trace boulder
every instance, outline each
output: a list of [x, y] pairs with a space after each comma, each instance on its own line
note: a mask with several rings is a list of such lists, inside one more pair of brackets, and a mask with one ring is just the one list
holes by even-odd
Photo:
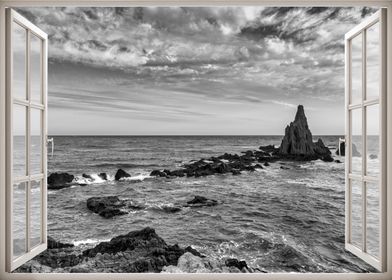
[[161, 177], [165, 177], [169, 176], [164, 172], [159, 170], [153, 170], [150, 174], [150, 176]]
[[215, 206], [219, 203], [215, 200], [206, 198], [207, 197], [199, 196], [195, 196], [193, 200], [188, 201], [186, 207], [196, 207], [211, 206]]
[[108, 181], [108, 177], [107, 173], [101, 172], [103, 173], [99, 173], [98, 175], [101, 179], [106, 181], [107, 179]]
[[48, 249], [52, 249], [69, 248], [74, 247], [74, 245], [72, 244], [66, 243], [62, 243], [57, 241], [53, 238], [49, 236], [47, 238], [47, 247]]
[[131, 175], [123, 170], [124, 169], [118, 169], [115, 175], [115, 180], [118, 181], [123, 178], [131, 177]]
[[228, 267], [235, 267], [242, 271], [244, 267], [248, 269], [247, 263], [244, 261], [239, 261], [239, 260], [234, 258], [230, 258], [230, 259], [225, 260], [225, 265]]
[[[345, 156], [345, 148], [346, 146], [344, 142], [341, 142], [340, 145], [340, 152], [339, 154], [339, 149], [336, 150], [336, 155]], [[355, 144], [353, 142], [352, 145], [352, 156], [355, 157], [360, 157], [361, 155], [361, 154], [358, 150]]]
[[72, 175], [68, 173], [59, 173], [55, 172], [57, 173], [53, 173], [48, 176], [47, 181], [48, 185], [48, 189], [56, 189], [54, 190], [65, 188], [70, 186], [74, 179], [75, 178], [74, 175]]
[[120, 199], [116, 196], [107, 196], [105, 197], [92, 197], [87, 200], [87, 208], [105, 218], [111, 218], [115, 216], [124, 215], [129, 213], [123, 210], [126, 206], [126, 202], [125, 201]]
[[88, 179], [93, 179], [91, 175], [90, 175], [84, 173], [83, 172], [82, 177]]

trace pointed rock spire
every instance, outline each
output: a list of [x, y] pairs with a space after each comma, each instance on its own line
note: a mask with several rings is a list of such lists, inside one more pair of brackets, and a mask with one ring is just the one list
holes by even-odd
[[279, 153], [283, 155], [315, 155], [314, 146], [312, 138], [312, 134], [308, 126], [307, 119], [305, 115], [304, 109], [303, 105], [299, 105], [297, 111], [294, 122], [291, 122], [289, 126], [287, 126], [285, 131], [285, 135], [280, 146]]
[[285, 134], [278, 152], [282, 156], [300, 160], [317, 159], [321, 159], [325, 161], [332, 161], [331, 153], [329, 149], [325, 146], [320, 138], [316, 143], [313, 143], [313, 139], [312, 134], [308, 126], [307, 118], [306, 118], [303, 105], [299, 105], [297, 111], [294, 121], [290, 123], [290, 125], [286, 127]]

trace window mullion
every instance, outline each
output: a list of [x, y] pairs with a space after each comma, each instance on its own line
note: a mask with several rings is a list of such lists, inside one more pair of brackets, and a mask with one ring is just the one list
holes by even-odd
[[27, 173], [29, 180], [27, 183], [26, 198], [26, 249], [28, 253], [30, 250], [30, 208], [31, 200], [30, 202], [31, 192], [31, 182], [30, 178], [31, 174], [30, 161], [31, 139], [30, 140], [31, 131], [31, 127], [30, 123], [31, 117], [31, 110], [30, 106], [31, 98], [30, 75], [30, 48], [31, 34], [29, 30], [27, 30], [27, 38], [26, 43], [27, 41], [26, 52], [27, 57], [26, 70], [26, 76], [27, 94], [29, 106], [27, 108], [27, 123], [26, 121], [27, 128], [26, 139], [27, 147], [26, 151], [27, 167]]
[[367, 189], [364, 177], [366, 174], [366, 163], [367, 165], [366, 158], [367, 158], [366, 151], [366, 130], [367, 132], [366, 123], [366, 109], [365, 105], [366, 95], [366, 28], [362, 34], [362, 103], [362, 162], [362, 249], [365, 253], [367, 250], [367, 241], [366, 243], [367, 237], [367, 225], [366, 216], [367, 208], [366, 210], [367, 199], [366, 197], [367, 193]]

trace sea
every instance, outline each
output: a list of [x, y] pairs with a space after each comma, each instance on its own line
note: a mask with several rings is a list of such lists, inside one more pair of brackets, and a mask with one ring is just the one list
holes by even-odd
[[[249, 266], [264, 272], [375, 272], [373, 268], [345, 250], [345, 158], [335, 154], [340, 136], [324, 136], [314, 137], [315, 142], [319, 137], [331, 149], [334, 159], [341, 162], [324, 162], [320, 160], [305, 162], [274, 162], [264, 169], [253, 172], [243, 172], [238, 177], [228, 174], [194, 178], [157, 178], [148, 176], [153, 169], [175, 169], [190, 161], [228, 153], [240, 153], [247, 150], [255, 150], [262, 145], [279, 145], [283, 136], [54, 136], [54, 152], [48, 151], [48, 174], [55, 172], [67, 172], [76, 176], [76, 181], [82, 184], [59, 190], [48, 190], [48, 235], [59, 241], [87, 247], [93, 246], [102, 241], [107, 241], [116, 236], [151, 226], [169, 244], [190, 245], [201, 253], [213, 259], [235, 258], [246, 261]], [[145, 209], [132, 211], [127, 215], [106, 219], [88, 210], [85, 203], [89, 197], [115, 195], [139, 205], [144, 205]], [[183, 207], [181, 211], [174, 213], [166, 212], [167, 207], [183, 205], [197, 195], [219, 201], [218, 206], [195, 208]], [[114, 174], [120, 167], [132, 175], [126, 181], [114, 181]], [[102, 172], [109, 173], [109, 180], [104, 181], [97, 175]], [[91, 175], [93, 179], [82, 178], [83, 173]], [[375, 232], [373, 243], [377, 244], [377, 237]]]

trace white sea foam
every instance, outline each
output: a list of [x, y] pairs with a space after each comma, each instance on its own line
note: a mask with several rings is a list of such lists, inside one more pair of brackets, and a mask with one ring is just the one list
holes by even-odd
[[95, 244], [102, 242], [107, 242], [111, 240], [109, 239], [102, 239], [104, 240], [96, 239], [88, 239], [84, 240], [73, 241], [71, 242], [75, 245], [74, 246], [86, 245]]
[[148, 174], [139, 174], [134, 176], [122, 178], [121, 180], [126, 181], [143, 181], [148, 178], [155, 178], [153, 177]]

